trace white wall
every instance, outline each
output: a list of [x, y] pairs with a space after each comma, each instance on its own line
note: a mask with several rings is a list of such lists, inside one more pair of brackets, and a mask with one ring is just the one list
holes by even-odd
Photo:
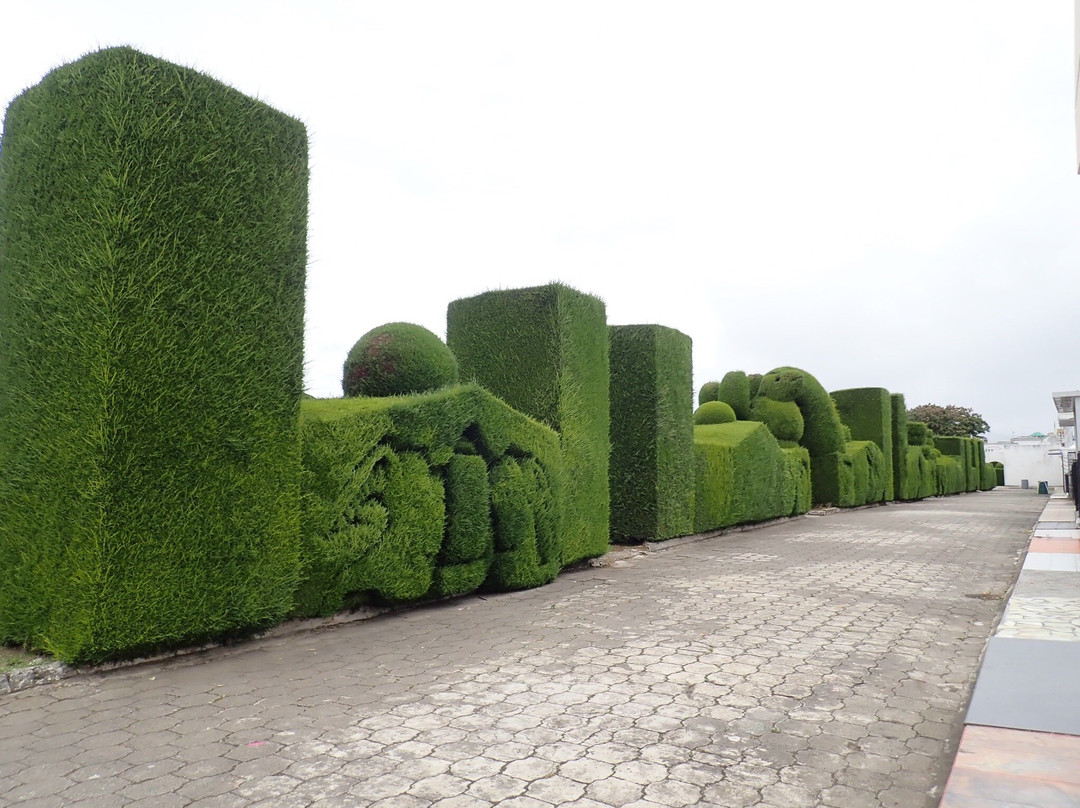
[[1051, 443], [1032, 444], [1007, 442], [987, 444], [985, 448], [985, 458], [987, 462], [997, 461], [1004, 465], [1005, 485], [1020, 486], [1022, 479], [1027, 479], [1031, 488], [1036, 488], [1039, 481], [1047, 481], [1049, 485], [1061, 489], [1064, 484], [1061, 454], [1050, 455], [1049, 450], [1054, 449], [1060, 451], [1060, 444], [1055, 441]]

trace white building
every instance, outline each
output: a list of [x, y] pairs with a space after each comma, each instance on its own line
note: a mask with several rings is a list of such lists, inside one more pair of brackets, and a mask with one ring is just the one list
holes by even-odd
[[987, 462], [999, 462], [1004, 465], [1005, 485], [1021, 487], [1026, 479], [1030, 488], [1036, 488], [1039, 482], [1046, 482], [1057, 490], [1062, 490], [1064, 485], [1063, 454], [1063, 430], [1058, 430], [1048, 435], [1038, 434], [985, 444], [985, 458]]

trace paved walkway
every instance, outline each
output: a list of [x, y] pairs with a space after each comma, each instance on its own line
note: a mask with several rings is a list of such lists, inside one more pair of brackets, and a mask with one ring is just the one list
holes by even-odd
[[671, 544], [661, 551], [619, 550], [607, 565], [567, 573], [545, 588], [510, 594], [467, 598], [320, 631], [262, 640], [178, 660], [71, 679], [0, 698], [0, 806], [88, 808], [92, 806], [378, 806], [384, 808], [676, 806], [903, 806], [937, 806], [956, 750], [976, 671], [1046, 497], [1008, 489], [794, 520], [749, 532]]
[[1022, 569], [1002, 619], [988, 645], [967, 715], [961, 742], [941, 808], [1054, 808], [1058, 806], [1080, 806], [1080, 535], [1072, 502], [1061, 495], [1050, 498], [1037, 522]]

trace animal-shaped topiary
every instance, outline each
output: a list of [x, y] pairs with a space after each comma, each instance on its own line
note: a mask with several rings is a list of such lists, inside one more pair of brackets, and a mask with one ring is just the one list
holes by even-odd
[[780, 367], [762, 376], [760, 394], [776, 401], [789, 401], [797, 404], [805, 422], [801, 443], [813, 456], [845, 451], [844, 429], [833, 400], [817, 380], [807, 372], [791, 367]]
[[793, 402], [797, 405], [804, 420], [804, 433], [799, 443], [809, 451], [811, 459], [811, 474], [814, 502], [819, 504], [844, 502], [842, 481], [846, 451], [844, 428], [832, 399], [818, 381], [810, 374], [797, 368], [781, 367], [767, 373], [761, 378], [759, 395], [778, 401]]
[[419, 325], [398, 322], [386, 324], [368, 332], [357, 341], [349, 352], [343, 368], [343, 389], [345, 396], [369, 396], [376, 397], [427, 392], [457, 382], [459, 377], [458, 364], [452, 352], [434, 333]]
[[747, 420], [763, 422], [774, 436], [783, 446], [790, 447], [798, 444], [804, 433], [805, 422], [797, 404], [792, 401], [779, 401], [759, 395], [752, 402]]

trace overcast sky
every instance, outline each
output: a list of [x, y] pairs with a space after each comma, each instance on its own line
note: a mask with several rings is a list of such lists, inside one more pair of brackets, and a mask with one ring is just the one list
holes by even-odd
[[693, 338], [695, 388], [734, 369], [763, 373], [781, 364], [804, 367], [830, 390], [874, 385], [905, 394], [909, 406], [928, 402], [969, 406], [986, 417], [994, 440], [1055, 428], [1052, 391], [1080, 389], [1080, 191], [1074, 135], [1073, 4], [1067, 0], [1009, 0], [610, 2], [406, 2], [55, 2], [5, 5], [0, 53], [0, 106], [55, 67], [101, 47], [124, 44], [199, 69], [304, 121], [309, 131], [311, 171], [305, 386], [315, 396], [340, 396], [341, 364], [354, 341], [374, 326], [400, 320], [418, 323], [445, 337], [445, 306], [455, 298], [558, 280], [604, 299], [611, 324], [656, 323], [680, 329]]

